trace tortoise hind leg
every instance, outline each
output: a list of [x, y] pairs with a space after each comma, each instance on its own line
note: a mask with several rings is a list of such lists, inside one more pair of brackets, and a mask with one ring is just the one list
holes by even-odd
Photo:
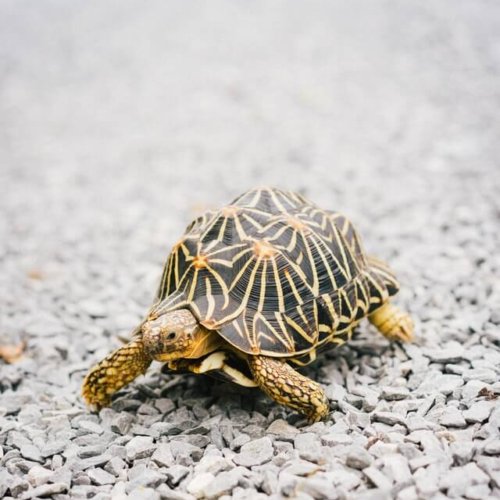
[[319, 384], [295, 371], [287, 362], [281, 359], [262, 356], [249, 356], [248, 362], [255, 381], [264, 392], [278, 403], [292, 408], [305, 415], [311, 423], [325, 419], [329, 412], [329, 405], [327, 397]]
[[145, 352], [143, 343], [140, 338], [136, 338], [124, 346], [116, 350], [92, 368], [85, 378], [82, 387], [82, 394], [87, 404], [92, 405], [99, 409], [110, 404], [112, 395], [121, 388], [129, 383], [147, 370], [152, 360]]
[[410, 342], [413, 338], [413, 322], [409, 314], [401, 310], [389, 302], [386, 302], [374, 312], [368, 316], [369, 321], [389, 340], [396, 341]]

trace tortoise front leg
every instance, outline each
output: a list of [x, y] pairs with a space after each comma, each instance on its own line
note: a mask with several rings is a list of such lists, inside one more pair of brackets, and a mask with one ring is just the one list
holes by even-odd
[[99, 409], [110, 404], [111, 396], [118, 390], [132, 381], [140, 375], [143, 375], [152, 362], [152, 358], [148, 356], [144, 349], [144, 344], [140, 338], [135, 338], [129, 343], [113, 352], [91, 369], [83, 381], [82, 394], [87, 404], [92, 405]]
[[326, 418], [329, 412], [329, 405], [328, 400], [321, 386], [317, 383], [295, 371], [287, 362], [281, 359], [262, 356], [249, 356], [248, 360], [254, 379], [264, 392], [278, 403], [292, 408], [305, 415], [310, 422], [316, 422]]

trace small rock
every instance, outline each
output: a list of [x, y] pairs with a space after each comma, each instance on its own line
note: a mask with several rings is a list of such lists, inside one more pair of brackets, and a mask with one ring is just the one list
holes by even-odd
[[362, 470], [371, 465], [373, 461], [373, 457], [369, 454], [367, 450], [358, 446], [356, 446], [351, 448], [346, 458], [346, 464], [350, 467], [355, 469]]
[[[303, 500], [311, 498], [321, 500], [328, 500], [333, 498], [337, 498], [337, 493], [331, 481], [326, 476], [312, 476], [312, 477], [299, 480], [295, 489], [308, 496], [302, 496]], [[298, 499], [301, 497], [294, 497]]]
[[391, 481], [385, 476], [375, 467], [371, 466], [371, 467], [366, 468], [362, 471], [370, 481], [378, 488], [382, 490], [386, 491], [390, 489], [392, 485]]
[[487, 442], [484, 447], [484, 452], [489, 455], [500, 455], [500, 439], [494, 439]]
[[98, 468], [95, 468], [87, 470], [87, 476], [91, 479], [92, 483], [98, 485], [98, 486], [110, 484], [115, 484], [115, 477], [111, 474], [102, 469]]
[[489, 481], [489, 477], [474, 463], [470, 463], [460, 467], [456, 467], [450, 470], [443, 475], [439, 483], [441, 489], [447, 490], [448, 496], [455, 497], [464, 495], [467, 488], [472, 485], [481, 484], [487, 484]]
[[456, 363], [464, 359], [465, 348], [460, 344], [454, 341], [453, 345], [449, 345], [448, 347], [441, 349], [426, 349], [425, 351], [426, 355], [430, 358], [432, 362], [441, 363]]
[[101, 425], [95, 422], [88, 420], [82, 420], [78, 422], [78, 428], [84, 430], [88, 431], [90, 433], [101, 435], [104, 431], [104, 430]]
[[222, 472], [212, 481], [207, 484], [203, 490], [204, 498], [210, 499], [218, 499], [224, 495], [229, 495], [238, 484], [242, 474], [241, 470], [237, 469], [233, 469], [233, 470]]
[[51, 484], [45, 484], [29, 490], [21, 496], [21, 500], [28, 500], [32, 498], [41, 497], [49, 497], [57, 494], [62, 493], [68, 490], [67, 485], [62, 483], [55, 483]]
[[126, 451], [126, 456], [128, 460], [132, 461], [150, 456], [154, 451], [155, 447], [153, 443], [153, 438], [149, 436], [135, 436], [125, 445]]
[[450, 444], [450, 451], [454, 460], [457, 465], [465, 465], [470, 462], [472, 458], [474, 450], [474, 445], [472, 441], [455, 441]]
[[20, 452], [23, 457], [29, 460], [31, 460], [37, 462], [43, 462], [43, 461], [40, 450], [35, 446], [31, 444], [25, 444], [20, 447]]
[[155, 462], [160, 466], [169, 467], [174, 464], [174, 458], [169, 443], [159, 443], [152, 456], [151, 460]]
[[42, 449], [41, 452], [41, 456], [45, 458], [51, 457], [51, 456], [59, 454], [65, 451], [68, 445], [67, 441], [61, 440], [49, 441]]
[[318, 465], [312, 463], [304, 460], [298, 460], [293, 460], [287, 463], [285, 468], [282, 470], [287, 472], [286, 473], [296, 476], [308, 476], [318, 471], [319, 469]]
[[[132, 489], [125, 498], [129, 500], [156, 500], [172, 498], [167, 496], [163, 496], [157, 491], [152, 488], [146, 488], [140, 485], [139, 487]], [[179, 496], [173, 498], [177, 499], [189, 497], [186, 495], [185, 497]], [[114, 495], [112, 498], [115, 499]]]
[[467, 422], [472, 423], [482, 423], [486, 421], [489, 417], [493, 409], [493, 404], [489, 401], [479, 401], [472, 404], [468, 410], [463, 411], [463, 416]]
[[47, 469], [39, 465], [34, 465], [29, 471], [27, 475], [28, 482], [33, 486], [36, 487], [47, 483], [53, 474], [53, 471]]
[[452, 406], [447, 406], [439, 418], [439, 423], [447, 427], [456, 427], [460, 428], [466, 426], [466, 421], [463, 416], [461, 411], [456, 408]]
[[406, 485], [412, 482], [412, 475], [410, 469], [408, 465], [408, 460], [401, 455], [393, 454], [382, 457], [383, 463], [383, 471], [385, 475], [398, 485]]
[[406, 420], [402, 416], [395, 413], [389, 412], [383, 412], [374, 412], [372, 416], [374, 421], [384, 423], [390, 425], [394, 425], [399, 424], [405, 426]]
[[131, 468], [128, 472], [128, 477], [134, 489], [139, 487], [146, 488], [156, 488], [161, 484], [165, 482], [165, 476], [158, 471], [146, 465], [146, 464], [141, 463]]
[[9, 485], [8, 485], [12, 496], [17, 497], [21, 496], [22, 494], [28, 490], [30, 486], [28, 482], [22, 478], [17, 476], [13, 476], [10, 481]]
[[117, 456], [115, 456], [105, 465], [105, 470], [111, 474], [112, 474], [117, 477], [120, 476], [121, 472], [125, 469], [126, 465], [126, 464], [123, 459]]
[[231, 443], [231, 449], [237, 451], [245, 444], [252, 440], [251, 439], [247, 434], [242, 433], [235, 437]]
[[135, 418], [130, 414], [125, 412], [118, 415], [111, 424], [110, 429], [114, 432], [122, 435], [126, 435], [135, 421]]
[[478, 397], [480, 391], [486, 388], [487, 390], [490, 386], [489, 385], [477, 380], [470, 380], [462, 387], [461, 392], [461, 396], [465, 401], [469, 401]]
[[174, 403], [171, 399], [167, 398], [157, 398], [154, 402], [155, 407], [159, 410], [162, 415], [165, 415], [175, 410], [175, 408], [176, 408]]
[[292, 426], [282, 419], [277, 420], [273, 421], [266, 431], [270, 434], [273, 434], [280, 438], [280, 439], [284, 441], [288, 441], [292, 442], [295, 436], [299, 433], [298, 429]]
[[431, 373], [418, 388], [418, 392], [423, 393], [432, 393], [438, 391], [445, 395], [451, 394], [457, 389], [461, 387], [464, 383], [464, 381], [461, 376], [449, 374], [437, 374]]
[[321, 462], [324, 456], [322, 448], [321, 443], [318, 436], [314, 433], [308, 432], [303, 433], [299, 434], [295, 437], [294, 442], [295, 449], [299, 452], [299, 456], [304, 459], [316, 463]]
[[249, 467], [262, 464], [271, 460], [273, 456], [274, 452], [272, 443], [269, 437], [265, 437], [248, 442], [242, 446], [240, 453], [234, 456], [233, 461], [237, 464], [245, 467]]
[[489, 498], [491, 498], [490, 495], [491, 490], [487, 484], [480, 484], [467, 487], [465, 491], [465, 498], [472, 500], [483, 500]]
[[495, 383], [498, 379], [498, 377], [494, 370], [485, 368], [468, 369], [462, 374], [464, 381], [468, 382], [472, 380], [479, 381], [489, 384]]
[[170, 442], [170, 448], [173, 456], [176, 462], [183, 463], [183, 465], [190, 465], [194, 459], [194, 461], [199, 461], [203, 455], [203, 450], [200, 448], [183, 441], [179, 441], [175, 440]]
[[182, 479], [189, 473], [189, 468], [185, 466], [176, 464], [168, 468], [166, 474], [172, 486], [177, 486]]
[[409, 390], [405, 387], [386, 387], [382, 389], [381, 396], [384, 400], [391, 401], [402, 400], [408, 398], [409, 394]]
[[212, 455], [205, 455], [199, 462], [196, 466], [195, 470], [197, 474], [210, 473], [215, 476], [220, 472], [227, 470], [233, 467], [230, 461], [226, 458], [218, 456]]
[[206, 487], [213, 481], [214, 481], [215, 477], [212, 473], [205, 472], [196, 475], [190, 482], [187, 486], [187, 491], [198, 498], [202, 498], [202, 497], [206, 496], [205, 491]]

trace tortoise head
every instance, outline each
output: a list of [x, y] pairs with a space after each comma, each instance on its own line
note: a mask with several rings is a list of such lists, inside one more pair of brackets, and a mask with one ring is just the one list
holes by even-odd
[[164, 362], [184, 358], [195, 358], [206, 354], [207, 341], [213, 336], [218, 334], [211, 332], [202, 327], [192, 313], [186, 309], [174, 310], [146, 320], [142, 326], [142, 336], [145, 349], [149, 356], [155, 360]]

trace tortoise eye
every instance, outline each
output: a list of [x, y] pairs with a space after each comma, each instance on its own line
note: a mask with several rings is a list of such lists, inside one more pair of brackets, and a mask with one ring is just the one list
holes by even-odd
[[174, 340], [176, 336], [176, 333], [174, 332], [170, 332], [167, 336], [167, 340]]

